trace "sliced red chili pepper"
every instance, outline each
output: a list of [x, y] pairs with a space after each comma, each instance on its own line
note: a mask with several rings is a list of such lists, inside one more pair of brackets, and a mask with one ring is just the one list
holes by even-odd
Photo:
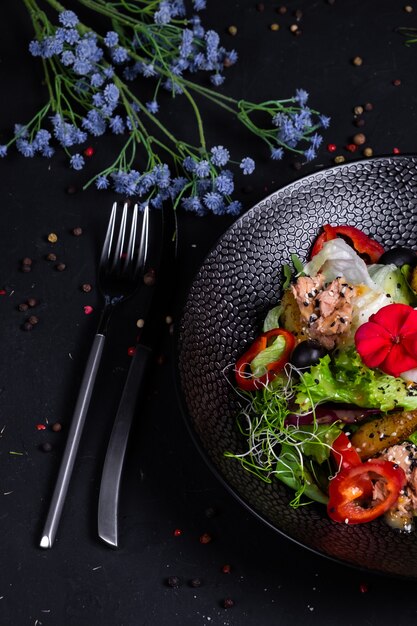
[[[261, 334], [254, 342], [251, 346], [240, 358], [236, 364], [235, 374], [237, 385], [242, 389], [248, 391], [253, 391], [262, 387], [275, 377], [284, 367], [288, 361], [296, 342], [294, 335], [288, 331], [280, 328], [276, 328]], [[285, 340], [285, 346], [283, 351], [278, 359], [269, 363], [265, 366], [267, 370], [265, 374], [259, 377], [254, 377], [250, 371], [250, 364], [259, 353], [267, 347], [270, 339], [281, 335]]]
[[[357, 524], [372, 521], [383, 514], [394, 505], [397, 500], [401, 490], [407, 482], [405, 474], [401, 467], [389, 461], [378, 459], [373, 459], [361, 464], [352, 466], [339, 472], [329, 483], [329, 500], [327, 508], [329, 517], [337, 522], [343, 522], [347, 524]], [[373, 486], [372, 494], [367, 488], [368, 480], [372, 480]]]
[[316, 239], [311, 250], [310, 258], [312, 258], [323, 248], [323, 244], [340, 236], [347, 237], [350, 241], [352, 246], [358, 254], [367, 256], [370, 263], [377, 263], [380, 257], [384, 253], [384, 249], [381, 244], [364, 233], [359, 229], [355, 227], [346, 225], [332, 226], [326, 223], [323, 227], [323, 231]]

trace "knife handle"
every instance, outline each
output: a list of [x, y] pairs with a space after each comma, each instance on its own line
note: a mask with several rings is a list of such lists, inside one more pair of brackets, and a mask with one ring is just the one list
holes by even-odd
[[118, 515], [119, 497], [122, 472], [129, 435], [135, 412], [139, 391], [144, 380], [147, 366], [152, 352], [151, 348], [138, 344], [127, 377], [109, 441], [103, 468], [99, 497], [98, 512], [98, 533], [101, 539], [113, 547], [118, 547]]

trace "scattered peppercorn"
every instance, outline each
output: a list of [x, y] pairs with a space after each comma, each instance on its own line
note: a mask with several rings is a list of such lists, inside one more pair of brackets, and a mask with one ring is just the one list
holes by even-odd
[[373, 149], [369, 147], [366, 147], [363, 151], [364, 156], [367, 157], [372, 157], [373, 155]]
[[58, 238], [56, 234], [52, 232], [49, 235], [48, 233], [47, 240], [51, 243], [56, 243], [58, 240]]
[[92, 285], [88, 283], [84, 283], [83, 285], [82, 283], [81, 290], [85, 293], [90, 293], [92, 290]]
[[57, 259], [57, 258], [56, 254], [52, 253], [50, 253], [46, 256], [46, 260], [51, 262], [55, 262]]
[[355, 115], [362, 115], [364, 111], [363, 107], [361, 106], [355, 106], [353, 111]]
[[235, 603], [233, 599], [231, 598], [225, 598], [223, 601], [223, 605], [225, 609], [231, 608], [233, 607]]
[[39, 318], [37, 316], [33, 315], [31, 315], [28, 319], [27, 321], [32, 325], [36, 325], [39, 321]]
[[362, 117], [358, 117], [358, 118], [354, 120], [354, 122], [355, 126], [359, 127], [359, 128], [364, 126], [365, 125], [365, 121]]
[[238, 30], [236, 26], [234, 25], [232, 25], [227, 28], [228, 32], [231, 36], [235, 36], [237, 34]]
[[293, 36], [300, 36], [302, 34], [302, 30], [299, 28], [297, 28], [296, 32], [295, 30], [293, 34], [295, 35]]
[[61, 272], [65, 270], [66, 268], [66, 264], [62, 262], [60, 262], [55, 266], [57, 271]]
[[72, 234], [75, 236], [81, 236], [83, 232], [82, 228], [80, 227], [76, 227], [72, 229]]
[[327, 146], [327, 150], [332, 153], [333, 152], [335, 152], [337, 148], [336, 144], [332, 143], [329, 143]]
[[34, 307], [38, 305], [38, 300], [32, 297], [30, 298], [28, 298], [27, 302], [28, 306], [33, 308]]
[[180, 586], [181, 582], [180, 578], [177, 576], [169, 576], [166, 582], [167, 582], [167, 585], [172, 588], [177, 588]]
[[401, 84], [401, 80], [399, 79], [394, 79], [392, 82], [393, 86], [400, 86]]
[[296, 171], [299, 171], [302, 167], [302, 163], [299, 161], [295, 161], [292, 166]]
[[146, 286], [153, 286], [155, 283], [155, 271], [152, 269], [150, 270], [144, 274], [143, 281]]
[[17, 308], [18, 308], [19, 311], [24, 312], [28, 310], [29, 306], [27, 303], [20, 303]]
[[29, 322], [27, 321], [22, 325], [22, 329], [26, 331], [31, 331], [33, 329], [33, 325]]
[[299, 21], [302, 19], [303, 15], [302, 11], [300, 9], [296, 9], [294, 13], [295, 16], [298, 22]]
[[181, 536], [182, 532], [181, 529], [177, 529], [179, 528], [175, 529], [173, 533], [175, 537]]
[[264, 3], [260, 2], [258, 3], [257, 3], [256, 7], [257, 11], [262, 12], [264, 11], [265, 7]]
[[334, 158], [334, 163], [337, 164], [343, 163], [345, 161], [345, 157], [343, 155], [339, 155]]
[[46, 430], [46, 428], [45, 424], [38, 424], [37, 423], [36, 428], [38, 431], [42, 431]]
[[210, 534], [208, 533], [203, 533], [200, 537], [199, 539], [200, 543], [205, 544], [207, 544], [211, 542], [212, 538]]
[[62, 429], [62, 424], [59, 422], [55, 422], [52, 426], [51, 428], [53, 432], [60, 432]]
[[94, 148], [90, 146], [84, 150], [84, 155], [89, 158], [93, 156], [94, 152]]
[[356, 152], [357, 148], [357, 145], [353, 144], [355, 143], [351, 143], [346, 145], [346, 150], [347, 150], [353, 153]]
[[200, 578], [196, 577], [197, 578], [194, 578], [189, 581], [189, 585], [194, 588], [199, 588], [202, 584], [202, 582]]
[[273, 31], [278, 31], [279, 29], [280, 28], [278, 23], [271, 23], [270, 26], [270, 30]]
[[398, 147], [394, 147], [393, 149], [393, 153], [396, 154], [400, 154], [400, 149]]
[[28, 257], [26, 257], [22, 259], [22, 264], [25, 265], [32, 265], [32, 259]]
[[231, 565], [229, 564], [224, 564], [222, 567], [222, 572], [226, 574], [229, 574], [231, 571]]
[[411, 5], [408, 5], [404, 6], [404, 11], [408, 13], [411, 13], [413, 11], [413, 7]]
[[205, 516], [210, 519], [216, 516], [217, 512], [215, 508], [213, 507], [208, 507], [205, 511]]
[[129, 357], [131, 357], [135, 354], [136, 350], [136, 347], [134, 346], [132, 346], [128, 348], [127, 352]]
[[355, 56], [352, 60], [353, 65], [356, 66], [361, 66], [363, 63], [363, 59], [359, 56]]
[[364, 107], [365, 111], [369, 111], [368, 112], [373, 110], [373, 104], [369, 102], [364, 105]]
[[23, 264], [21, 266], [21, 270], [23, 273], [27, 273], [31, 272], [32, 268], [31, 265]]
[[144, 327], [145, 321], [144, 319], [140, 318], [136, 321], [136, 324], [137, 328], [141, 328], [140, 329]]
[[277, 12], [282, 15], [286, 14], [287, 12], [287, 7], [285, 6], [281, 6], [277, 8]]
[[52, 446], [49, 442], [45, 442], [40, 446], [42, 451], [48, 453], [46, 452], [50, 452], [52, 450]]
[[361, 583], [359, 587], [359, 591], [362, 593], [364, 593], [368, 592], [368, 585], [365, 583]]
[[295, 33], [298, 29], [298, 25], [296, 24], [291, 24], [289, 28], [292, 33]]
[[366, 143], [366, 136], [362, 133], [358, 133], [354, 135], [352, 139], [353, 143], [357, 146], [362, 145], [365, 143]]

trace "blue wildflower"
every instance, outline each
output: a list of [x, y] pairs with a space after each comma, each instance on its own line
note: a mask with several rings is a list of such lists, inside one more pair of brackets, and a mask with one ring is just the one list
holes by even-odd
[[220, 39], [218, 33], [212, 30], [208, 30], [205, 35], [206, 47], [206, 52], [207, 60], [213, 62], [217, 61], [218, 55], [218, 47]]
[[170, 171], [168, 165], [164, 164], [160, 164], [162, 165], [157, 165], [153, 168], [152, 172], [154, 176], [155, 184], [161, 189], [168, 188], [170, 184]]
[[214, 213], [218, 213], [224, 206], [224, 202], [222, 197], [219, 193], [215, 192], [209, 192], [204, 195], [203, 201], [206, 207]]
[[202, 160], [197, 163], [196, 163], [194, 171], [196, 175], [200, 178], [206, 178], [210, 173], [210, 165], [208, 161], [206, 160]]
[[35, 148], [33, 144], [31, 143], [26, 139], [19, 138], [16, 142], [16, 146], [18, 150], [23, 156], [28, 157], [33, 157], [35, 154]]
[[80, 58], [75, 58], [73, 65], [73, 69], [75, 73], [82, 76], [87, 75], [90, 73], [93, 67], [91, 63], [87, 60], [79, 59]]
[[43, 147], [41, 152], [42, 156], [47, 157], [45, 158], [50, 158], [54, 155], [55, 151], [55, 149], [51, 146], [47, 145]]
[[182, 41], [180, 45], [180, 56], [184, 58], [188, 57], [192, 54], [193, 50], [193, 44], [194, 34], [192, 30], [188, 29], [184, 29], [182, 35]]
[[321, 144], [323, 140], [322, 136], [317, 133], [316, 133], [312, 135], [310, 139], [311, 143], [311, 146], [316, 150]]
[[158, 103], [154, 100], [146, 103], [146, 107], [150, 113], [155, 114], [159, 111], [159, 107]]
[[142, 63], [141, 70], [144, 77], [153, 77], [157, 75], [157, 71], [156, 73], [153, 63]]
[[63, 65], [68, 66], [74, 63], [75, 57], [75, 56], [72, 51], [68, 50], [66, 50], [62, 53], [61, 57], [61, 61]]
[[107, 66], [102, 69], [104, 75], [107, 79], [111, 79], [114, 75], [114, 70], [113, 66], [109, 65], [111, 66]]
[[5, 157], [7, 154], [7, 145], [0, 145], [0, 157]]
[[63, 38], [64, 42], [65, 42], [72, 46], [80, 40], [80, 36], [77, 30], [72, 28], [70, 29], [62, 29]]
[[224, 57], [223, 62], [228, 67], [235, 64], [237, 62], [238, 58], [238, 54], [235, 50], [231, 50], [226, 52]]
[[119, 41], [119, 37], [117, 33], [113, 31], [108, 31], [104, 39], [104, 42], [107, 47], [111, 48], [117, 46]]
[[155, 183], [155, 177], [153, 173], [151, 172], [144, 172], [140, 178], [139, 183], [139, 189], [141, 194], [148, 192], [153, 186]]
[[98, 107], [102, 107], [104, 104], [104, 98], [102, 94], [103, 93], [95, 93], [92, 98], [92, 103], [93, 101], [94, 106]]
[[248, 175], [248, 174], [252, 174], [255, 168], [255, 163], [253, 159], [249, 157], [244, 157], [246, 158], [243, 158], [240, 164], [240, 168], [243, 170], [243, 174]]
[[97, 177], [96, 182], [96, 188], [100, 190], [105, 189], [107, 189], [109, 186], [109, 181], [107, 177], [103, 175], [101, 175]]
[[206, 0], [193, 0], [193, 4], [194, 10], [198, 11], [202, 10], [206, 8]]
[[197, 213], [195, 214], [203, 216], [206, 212], [206, 211], [201, 202], [200, 198], [197, 196], [192, 196], [183, 198], [181, 204], [186, 211]]
[[69, 10], [64, 10], [66, 11], [62, 11], [59, 15], [59, 20], [60, 22], [64, 27], [71, 28], [77, 25], [79, 21], [77, 16], [73, 11]]
[[218, 73], [211, 75], [210, 78], [211, 83], [215, 86], [219, 86], [224, 82], [225, 78], [224, 76]]
[[237, 215], [241, 212], [242, 208], [242, 206], [241, 202], [237, 201], [232, 201], [226, 208], [226, 213], [230, 215], [236, 216]]
[[218, 192], [225, 195], [231, 195], [234, 190], [234, 186], [233, 179], [226, 175], [220, 174], [215, 180], [215, 187]]
[[304, 106], [307, 101], [309, 96], [308, 92], [302, 89], [296, 89], [296, 94], [294, 98], [301, 106]]
[[280, 160], [283, 158], [284, 152], [283, 148], [281, 147], [276, 147], [271, 149], [271, 158], [274, 160]]
[[323, 128], [328, 128], [331, 120], [331, 118], [327, 116], [323, 115], [319, 115], [319, 119], [320, 123]]
[[29, 44], [29, 50], [32, 55], [33, 56], [37, 57], [42, 55], [42, 47], [40, 42], [36, 40], [32, 40]]
[[211, 160], [214, 165], [219, 167], [223, 167], [229, 161], [230, 155], [227, 149], [222, 146], [216, 146], [211, 149]]
[[40, 129], [36, 134], [35, 138], [33, 142], [34, 146], [36, 150], [41, 150], [46, 146], [47, 146], [51, 138], [51, 133], [48, 131], [44, 129]]
[[99, 136], [105, 133], [106, 128], [106, 124], [101, 113], [96, 110], [90, 110], [85, 118], [82, 119], [82, 124], [83, 128], [95, 136]]
[[307, 161], [312, 161], [316, 156], [316, 152], [312, 146], [311, 146], [305, 151], [304, 152], [304, 156], [305, 156]]
[[184, 188], [188, 181], [185, 177], [177, 177], [173, 179], [172, 178], [171, 186], [169, 190], [170, 196], [173, 201]]
[[159, 10], [154, 14], [154, 19], [155, 23], [161, 25], [168, 24], [172, 18], [171, 9], [170, 5], [168, 1], [162, 1], [159, 6]]
[[96, 72], [91, 75], [90, 82], [92, 87], [97, 88], [101, 87], [103, 84], [105, 80], [103, 76], [103, 75], [98, 72]]
[[190, 156], [186, 156], [183, 162], [183, 166], [185, 170], [191, 173], [195, 171], [196, 165], [196, 161]]
[[105, 100], [109, 103], [115, 104], [118, 102], [119, 98], [119, 90], [115, 84], [111, 83], [105, 87], [104, 92], [103, 91]]
[[116, 134], [123, 134], [124, 130], [124, 124], [123, 120], [120, 115], [115, 115], [109, 122], [109, 126], [113, 133]]
[[111, 56], [113, 61], [117, 64], [122, 64], [126, 62], [129, 58], [129, 57], [128, 53], [126, 49], [122, 47], [116, 47], [111, 50]]
[[72, 155], [70, 160], [70, 164], [72, 168], [76, 170], [80, 170], [84, 167], [85, 163], [83, 156], [78, 153], [77, 153], [73, 155]]

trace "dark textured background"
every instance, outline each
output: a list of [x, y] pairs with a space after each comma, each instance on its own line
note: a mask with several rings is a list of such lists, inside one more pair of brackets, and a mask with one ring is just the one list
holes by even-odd
[[[2, 363], [0, 386], [0, 623], [23, 625], [181, 625], [324, 624], [408, 624], [416, 618], [415, 582], [387, 578], [352, 569], [322, 558], [277, 535], [240, 506], [210, 472], [193, 445], [181, 415], [174, 386], [172, 340], [167, 327], [162, 327], [157, 355], [165, 357], [154, 364], [128, 455], [121, 511], [121, 550], [112, 552], [97, 540], [96, 517], [100, 471], [113, 415], [129, 361], [126, 350], [135, 338], [135, 322], [141, 311], [127, 307], [120, 313], [118, 336], [111, 339], [99, 377], [56, 544], [51, 551], [40, 551], [38, 542], [64, 444], [66, 431], [96, 322], [95, 315], [84, 316], [82, 306], [98, 304], [97, 293], [83, 294], [78, 285], [95, 281], [95, 263], [113, 194], [90, 191], [67, 194], [69, 184], [81, 188], [89, 172], [70, 172], [61, 153], [51, 161], [24, 158], [14, 152], [0, 163], [1, 212], [0, 243], [0, 282], [10, 295], [0, 299]], [[223, 92], [253, 100], [290, 96], [298, 86], [310, 91], [310, 105], [333, 118], [318, 158], [300, 171], [293, 168], [293, 158], [274, 164], [263, 159], [262, 148], [224, 115], [204, 106], [211, 144], [224, 143], [239, 157], [251, 154], [259, 162], [255, 176], [238, 181], [246, 210], [274, 190], [306, 174], [333, 164], [325, 145], [333, 141], [348, 160], [354, 157], [343, 148], [356, 130], [352, 122], [354, 105], [373, 102], [364, 130], [375, 155], [389, 155], [396, 146], [404, 153], [416, 153], [417, 111], [417, 47], [407, 48], [394, 27], [417, 24], [417, 11], [404, 13], [404, 2], [381, 0], [287, 2], [288, 12], [283, 18], [274, 11], [279, 3], [265, 1], [265, 12], [257, 13], [254, 1], [210, 2], [203, 21], [223, 33], [223, 42], [239, 51], [240, 63], [229, 71]], [[8, 136], [13, 123], [27, 121], [44, 99], [40, 65], [26, 51], [33, 32], [21, 2], [12, 2], [3, 7], [0, 23], [1, 144]], [[228, 218], [179, 216], [180, 248], [175, 301], [168, 311], [177, 320], [190, 282], [207, 253], [232, 221]], [[32, 334], [20, 330], [23, 317], [15, 307], [30, 295], [38, 297], [40, 323]], [[69, 265], [65, 273], [54, 272], [42, 258], [51, 248], [45, 238], [52, 230], [59, 235], [54, 251]], [[177, 105], [172, 110], [172, 124], [188, 130], [191, 115]], [[296, 9], [303, 10], [301, 37], [295, 37], [288, 31]], [[95, 163], [103, 161], [110, 142], [105, 138], [92, 142], [96, 150]], [[63, 421], [63, 432], [36, 431], [36, 423]], [[19, 272], [19, 259], [31, 255], [35, 263], [30, 275]], [[166, 577], [175, 574], [183, 579], [177, 591], [165, 586]], [[38, 447], [47, 440], [53, 444], [52, 453], [44, 454]], [[81, 226], [85, 233], [78, 239], [69, 234], [73, 226]], [[193, 590], [187, 582], [198, 575], [204, 584]], [[221, 607], [224, 597], [234, 598], [235, 606], [227, 610]], [[224, 31], [232, 22], [239, 28], [233, 39]], [[199, 538], [205, 531], [213, 536], [210, 543], [201, 545]], [[359, 69], [350, 63], [356, 54], [365, 60]], [[274, 20], [282, 26], [278, 33], [268, 30]], [[220, 571], [225, 563], [232, 565], [230, 575]], [[401, 86], [393, 87], [393, 79], [401, 79]]]

